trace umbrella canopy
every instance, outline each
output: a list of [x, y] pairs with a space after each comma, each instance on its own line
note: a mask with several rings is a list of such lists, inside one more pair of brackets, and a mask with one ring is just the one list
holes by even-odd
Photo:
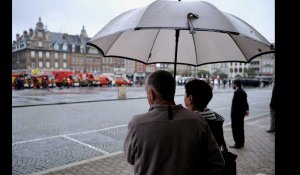
[[158, 0], [145, 7], [136, 9], [130, 10], [118, 16], [112, 20], [90, 40], [87, 44], [96, 47], [102, 52], [104, 56], [117, 57], [121, 57], [138, 61], [146, 64], [161, 63], [183, 64], [197, 66], [210, 63], [225, 62], [247, 62], [259, 55], [274, 52], [272, 46], [263, 36], [247, 23], [237, 17], [219, 10], [211, 4], [203, 1], [183, 2]]

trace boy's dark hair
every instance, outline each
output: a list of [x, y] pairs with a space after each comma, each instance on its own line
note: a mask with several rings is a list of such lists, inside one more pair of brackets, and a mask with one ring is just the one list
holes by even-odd
[[241, 81], [239, 80], [234, 80], [234, 82], [233, 82], [237, 87], [241, 87]]
[[212, 98], [213, 97], [212, 88], [208, 83], [202, 80], [197, 79], [193, 79], [195, 80], [188, 81], [186, 85], [185, 86], [186, 94], [187, 96], [192, 95], [194, 104], [198, 109], [202, 110], [207, 107], [208, 104]]
[[165, 99], [163, 100], [173, 101], [175, 93], [176, 85], [173, 75], [169, 72], [163, 70], [159, 70], [154, 72], [147, 78], [146, 86], [151, 86], [160, 98]]

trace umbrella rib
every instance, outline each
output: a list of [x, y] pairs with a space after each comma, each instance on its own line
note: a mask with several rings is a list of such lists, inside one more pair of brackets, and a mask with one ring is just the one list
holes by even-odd
[[248, 63], [248, 60], [246, 56], [242, 50], [234, 39], [230, 34], [228, 34], [232, 39], [235, 43], [236, 45], [239, 49], [247, 61]]
[[153, 43], [149, 54], [148, 57], [146, 64], [147, 63], [148, 63], [152, 53], [153, 48], [157, 38], [160, 31], [160, 29], [158, 29], [158, 31], [156, 35]]
[[196, 58], [196, 67], [198, 64], [198, 60], [197, 57], [198, 59], [196, 46], [194, 35], [194, 33], [192, 33], [193, 43], [194, 41], [194, 47]]

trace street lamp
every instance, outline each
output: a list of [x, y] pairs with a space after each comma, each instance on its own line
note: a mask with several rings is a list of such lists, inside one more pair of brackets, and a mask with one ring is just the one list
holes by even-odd
[[18, 66], [20, 62], [18, 57], [17, 59], [16, 64], [16, 69], [17, 69], [20, 67]]

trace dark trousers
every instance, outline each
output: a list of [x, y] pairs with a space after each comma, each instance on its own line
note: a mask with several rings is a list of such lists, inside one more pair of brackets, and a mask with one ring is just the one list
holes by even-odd
[[244, 118], [245, 114], [231, 114], [231, 123], [233, 138], [237, 146], [244, 146], [245, 139], [244, 134]]

